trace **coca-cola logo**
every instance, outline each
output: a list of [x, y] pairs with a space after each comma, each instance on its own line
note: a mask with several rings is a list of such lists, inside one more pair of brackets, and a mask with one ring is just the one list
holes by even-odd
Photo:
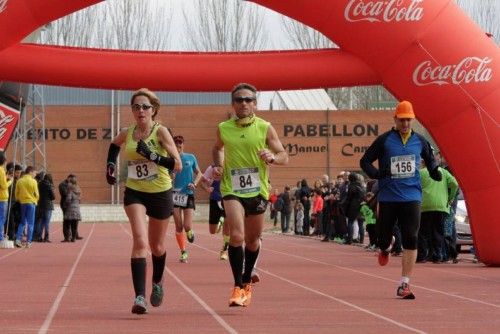
[[456, 85], [465, 84], [476, 82], [476, 83], [489, 81], [493, 76], [492, 69], [487, 65], [491, 63], [492, 59], [488, 57], [481, 58], [479, 57], [466, 57], [457, 64], [443, 65], [437, 65], [432, 62], [433, 61], [427, 60], [419, 64], [415, 69], [413, 73], [413, 81], [417, 86], [454, 84]]
[[387, 22], [414, 21], [418, 21], [422, 19], [423, 15], [423, 8], [419, 5], [425, 0], [392, 0], [378, 1], [356, 0], [350, 0], [344, 11], [344, 16], [347, 21], [352, 22], [366, 21], [373, 22]]
[[6, 8], [8, 0], [0, 0], [0, 13], [3, 12]]
[[6, 116], [0, 109], [0, 140], [3, 139], [3, 138], [8, 131], [9, 129], [7, 125], [15, 120], [14, 116], [10, 115], [8, 115]]

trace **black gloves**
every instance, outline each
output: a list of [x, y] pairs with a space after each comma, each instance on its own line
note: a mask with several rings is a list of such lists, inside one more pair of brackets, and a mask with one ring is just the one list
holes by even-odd
[[440, 171], [439, 172], [439, 167], [435, 167], [432, 171], [429, 171], [429, 174], [432, 179], [436, 181], [441, 181], [442, 179], [442, 175]]
[[113, 185], [116, 184], [116, 177], [113, 175], [115, 171], [115, 164], [110, 162], [107, 163], [106, 174], [106, 178], [107, 182], [109, 185]]
[[156, 153], [151, 151], [147, 145], [143, 140], [140, 140], [137, 145], [137, 147], [136, 152], [147, 159], [155, 163], [172, 171], [175, 165], [175, 161], [173, 158], [169, 157], [164, 157]]
[[152, 152], [144, 141], [142, 139], [140, 139], [137, 145], [136, 152], [147, 159], [154, 162], [158, 163], [158, 156], [157, 154]]

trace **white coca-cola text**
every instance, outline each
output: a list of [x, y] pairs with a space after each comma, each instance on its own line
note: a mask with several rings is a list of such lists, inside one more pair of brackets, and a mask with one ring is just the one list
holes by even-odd
[[445, 65], [437, 65], [432, 62], [433, 61], [427, 60], [419, 64], [415, 69], [413, 73], [413, 82], [418, 86], [423, 86], [435, 84], [438, 85], [453, 84], [457, 85], [462, 84], [466, 84], [474, 82], [484, 82], [489, 81], [492, 77], [492, 69], [487, 65], [491, 63], [492, 59], [488, 57], [466, 57], [457, 64]]
[[8, 0], [0, 0], [0, 13], [3, 12], [6, 8]]
[[6, 116], [1, 110], [0, 112], [0, 140], [3, 139], [3, 138], [8, 131], [8, 124], [14, 121], [14, 117], [12, 115], [8, 115]]
[[[344, 11], [344, 16], [347, 21], [352, 22], [364, 21], [375, 22], [390, 22], [394, 21], [398, 22], [403, 21], [418, 21], [422, 19], [423, 15], [423, 8], [418, 5], [425, 0], [411, 0], [411, 2], [406, 0], [392, 0], [378, 1], [356, 0], [350, 0]], [[410, 2], [409, 5], [404, 6], [404, 2]]]

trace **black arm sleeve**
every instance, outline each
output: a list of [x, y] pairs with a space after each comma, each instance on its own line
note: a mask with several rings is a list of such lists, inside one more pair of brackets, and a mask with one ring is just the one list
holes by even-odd
[[169, 157], [165, 157], [158, 155], [157, 161], [155, 161], [157, 164], [170, 170], [170, 171], [173, 170], [175, 164], [175, 160], [173, 158]]
[[382, 157], [384, 149], [384, 144], [386, 139], [390, 132], [386, 132], [377, 138], [375, 140], [369, 148], [365, 152], [363, 156], [360, 160], [360, 166], [365, 173], [372, 179], [379, 179], [381, 176], [379, 170], [373, 166], [373, 162], [380, 159]]
[[108, 151], [107, 163], [112, 163], [116, 165], [117, 158], [121, 147], [113, 143], [111, 143]]

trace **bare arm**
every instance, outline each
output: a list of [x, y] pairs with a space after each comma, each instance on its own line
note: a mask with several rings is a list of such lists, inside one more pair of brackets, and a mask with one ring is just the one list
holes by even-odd
[[125, 142], [127, 134], [128, 129], [126, 128], [125, 128], [121, 130], [120, 131], [117, 136], [113, 139], [111, 143], [116, 144], [114, 145], [120, 146]]
[[285, 165], [289, 162], [289, 157], [282, 144], [275, 129], [270, 125], [267, 132], [266, 142], [269, 148], [270, 149], [262, 149], [259, 153], [260, 158], [268, 164]]

